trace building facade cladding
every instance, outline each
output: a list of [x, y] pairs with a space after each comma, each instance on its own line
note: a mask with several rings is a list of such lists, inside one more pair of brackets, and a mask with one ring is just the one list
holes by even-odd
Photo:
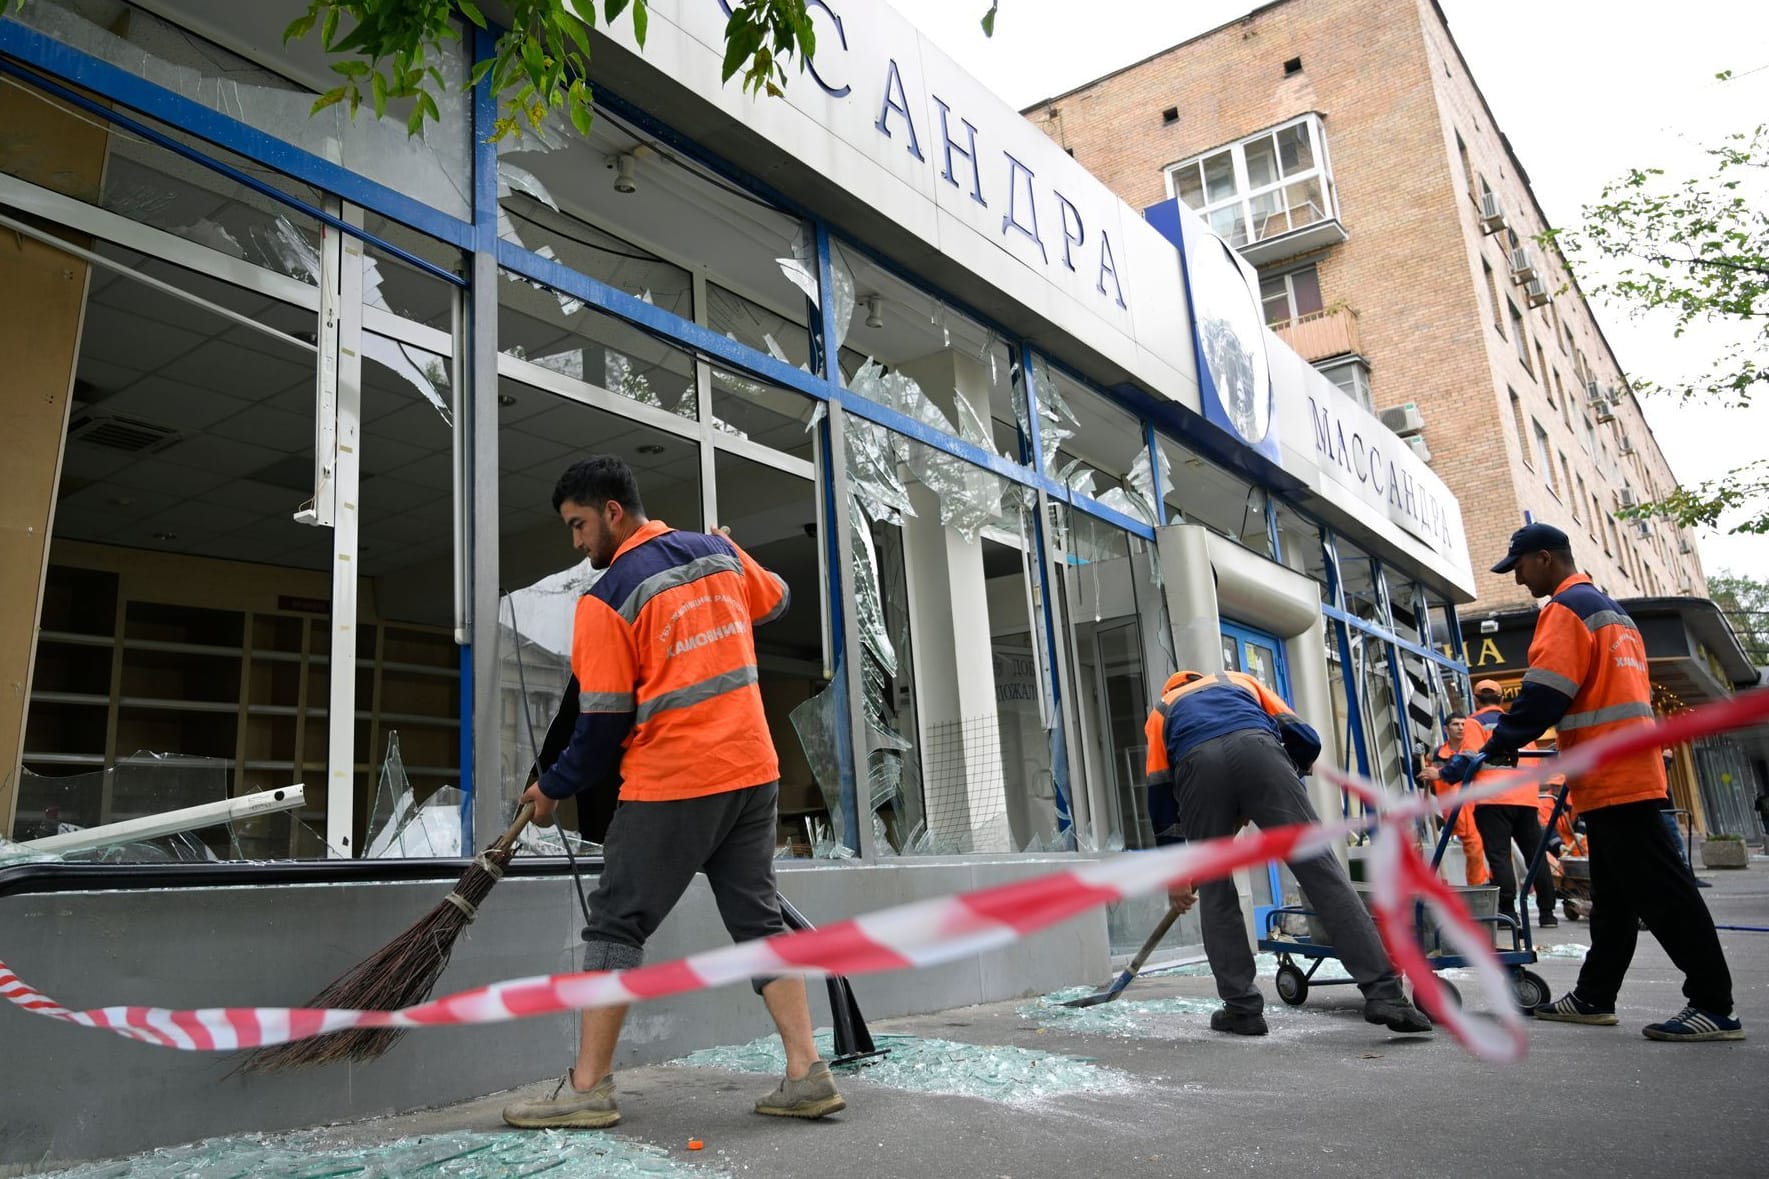
[[[128, 144], [116, 185], [167, 156], [145, 189], [77, 203], [9, 156], [0, 176], [7, 203], [92, 236], [94, 275], [138, 285], [294, 352], [274, 422], [252, 384], [230, 379], [156, 456], [195, 440], [263, 458], [234, 496], [210, 484], [153, 536], [165, 585], [137, 603], [141, 567], [71, 495], [106, 492], [121, 463], [85, 466], [56, 504], [52, 471], [86, 461], [84, 433], [34, 468], [56, 520], [29, 614], [6, 625], [53, 639], [5, 649], [8, 677], [40, 686], [5, 737], [30, 769], [117, 766], [117, 736], [42, 718], [118, 702], [136, 690], [55, 646], [153, 649], [141, 679], [214, 696], [195, 711], [229, 720], [141, 730], [147, 739], [224, 759], [235, 790], [327, 775], [305, 818], [326, 830], [313, 848], [292, 830], [280, 850], [352, 855], [366, 840], [378, 765], [391, 727], [440, 731], [416, 777], [461, 782], [467, 830], [502, 822], [536, 751], [523, 715], [550, 712], [567, 671], [571, 607], [595, 575], [558, 566], [564, 539], [544, 503], [553, 468], [593, 446], [629, 456], [655, 515], [710, 527], [719, 521], [800, 591], [792, 643], [756, 633], [764, 711], [817, 847], [880, 854], [1138, 846], [1141, 794], [1122, 768], [1155, 688], [1195, 646], [1195, 618], [1176, 616], [1163, 524], [1210, 532], [1226, 616], [1285, 625], [1292, 680], [1321, 685], [1332, 666], [1346, 690], [1315, 695], [1322, 730], [1359, 734], [1338, 756], [1401, 787], [1411, 780], [1391, 751], [1424, 744], [1458, 670], [1454, 605], [1473, 585], [1455, 502], [1403, 445], [1278, 345], [1270, 357], [1285, 445], [1263, 459], [1202, 417], [1190, 307], [1214, 297], [1149, 226], [883, 7], [829, 5], [817, 70], [782, 101], [757, 103], [718, 83], [718, 3], [655, 4], [648, 51], [605, 41], [598, 138], [549, 150], [489, 143], [490, 96], [460, 104], [473, 148], [470, 219], [305, 151], [276, 113], [311, 103], [297, 84], [292, 107], [230, 80], [216, 88], [154, 55], [181, 37], [124, 39], [45, 1], [0, 22], [7, 88]], [[276, 551], [241, 556], [273, 523], [303, 555], [302, 594], [245, 595], [225, 619], [177, 572], [277, 566]], [[199, 224], [157, 215], [145, 191], [195, 178], [231, 194]], [[65, 376], [85, 410], [135, 377], [108, 355], [82, 353]], [[95, 348], [152, 301], [108, 285], [84, 339]], [[68, 602], [105, 569], [118, 617], [79, 634]], [[254, 518], [239, 496], [317, 491], [303, 530], [279, 510]], [[648, 199], [605, 195], [604, 156], [634, 160]], [[1342, 463], [1321, 446], [1304, 399], [1331, 407]], [[695, 256], [697, 221], [749, 254]], [[289, 74], [272, 37], [228, 42]], [[196, 298], [160, 260], [223, 281]], [[184, 654], [244, 663], [230, 674], [191, 673]], [[144, 391], [140, 416], [172, 415], [176, 399]], [[168, 608], [214, 631], [172, 634]], [[754, 177], [791, 189], [811, 194], [796, 208]], [[1288, 607], [1260, 585], [1294, 580]], [[695, 217], [656, 222], [673, 200]], [[310, 423], [320, 462], [299, 453]], [[1139, 675], [1106, 682], [1131, 657]], [[1238, 278], [1227, 295], [1258, 303]]]
[[[1167, 196], [1167, 168], [1311, 111], [1320, 113], [1345, 242], [1263, 265], [1262, 276], [1313, 264], [1326, 308], [1351, 307], [1377, 407], [1413, 403], [1422, 411], [1432, 467], [1471, 510], [1464, 524], [1473, 554], [1498, 553], [1526, 513], [1566, 530], [1582, 567], [1620, 594], [1705, 594], [1705, 580], [1690, 535], [1664, 522], [1611, 521], [1628, 493], [1642, 502], [1677, 484], [1603, 335], [1558, 251], [1535, 240], [1548, 227], [1517, 161], [1456, 47], [1442, 10], [1431, 0], [1283, 0], [1023, 113], [1134, 205]], [[1522, 605], [1526, 591], [1477, 562], [1477, 610]], [[1511, 280], [1511, 233], [1531, 254], [1551, 301], [1532, 307], [1524, 286]], [[1484, 180], [1506, 214], [1507, 229], [1483, 232], [1479, 191]], [[1586, 390], [1592, 382], [1617, 396], [1598, 408]], [[1509, 393], [1522, 404], [1523, 431], [1513, 429]], [[1548, 437], [1541, 454], [1532, 422]]]

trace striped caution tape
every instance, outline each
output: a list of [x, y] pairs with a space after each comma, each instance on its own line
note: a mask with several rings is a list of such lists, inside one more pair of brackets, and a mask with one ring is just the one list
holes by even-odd
[[[970, 893], [908, 904], [819, 928], [719, 948], [673, 961], [623, 971], [566, 973], [498, 982], [395, 1011], [256, 1007], [183, 1010], [119, 1005], [74, 1012], [30, 986], [0, 962], [0, 995], [25, 1011], [156, 1045], [189, 1051], [233, 1051], [264, 1047], [351, 1028], [407, 1028], [488, 1023], [647, 1000], [773, 975], [858, 975], [934, 965], [992, 950], [1110, 902], [1154, 892], [1175, 884], [1223, 878], [1239, 868], [1318, 855], [1378, 822], [1374, 816], [1330, 822], [1288, 825], [1243, 838], [1226, 838], [1124, 855]], [[1414, 820], [1515, 788], [1517, 778], [1434, 797], [1425, 792], [1399, 797], [1325, 767], [1322, 776], [1380, 809], [1380, 826], [1370, 860], [1377, 923], [1389, 954], [1456, 1038], [1477, 1056], [1497, 1061], [1517, 1061], [1526, 1050], [1522, 1019], [1509, 1000], [1505, 975], [1486, 934], [1422, 860], [1411, 833]], [[1564, 756], [1540, 774], [1589, 772], [1611, 758], [1769, 720], [1769, 690], [1736, 697], [1616, 734]], [[1471, 962], [1498, 1015], [1481, 1017], [1449, 1005], [1415, 937], [1414, 902], [1430, 908], [1448, 941]]]

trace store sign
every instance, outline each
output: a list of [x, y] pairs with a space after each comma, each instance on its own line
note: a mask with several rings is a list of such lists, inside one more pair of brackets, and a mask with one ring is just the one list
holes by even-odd
[[1317, 462], [1327, 477], [1440, 553], [1453, 556], [1462, 554], [1464, 542], [1458, 504], [1442, 482], [1409, 446], [1354, 400], [1323, 377], [1310, 383], [1307, 404]]
[[1194, 350], [1205, 418], [1274, 462], [1281, 462], [1273, 386], [1257, 272], [1224, 240], [1173, 198], [1144, 210], [1146, 220], [1181, 251], [1187, 301], [1191, 309]]
[[[910, 24], [886, 5], [864, 0], [808, 0], [818, 45], [804, 76], [821, 92], [821, 102], [801, 86], [789, 86], [784, 99], [898, 176], [933, 196], [941, 211], [955, 217], [1028, 266], [1118, 322], [1131, 307], [1121, 202], [1047, 137], [926, 42]], [[681, 16], [694, 38], [723, 52], [723, 34], [734, 0], [682, 0]]]

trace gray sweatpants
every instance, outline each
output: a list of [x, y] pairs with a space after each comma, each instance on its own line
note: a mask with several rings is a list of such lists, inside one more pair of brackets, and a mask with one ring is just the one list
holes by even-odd
[[[1301, 822], [1319, 821], [1288, 756], [1275, 736], [1256, 730], [1240, 730], [1203, 742], [1185, 755], [1174, 768], [1174, 789], [1181, 831], [1187, 840], [1202, 840], [1233, 835], [1244, 818], [1266, 829]], [[1342, 864], [1329, 852], [1289, 864], [1330, 934], [1343, 963], [1367, 998], [1401, 996], [1400, 980], [1383, 947], [1371, 917], [1356, 894]], [[1237, 888], [1231, 877], [1199, 886], [1201, 923], [1206, 953], [1222, 1000], [1230, 1010], [1260, 1013], [1264, 998], [1255, 984], [1256, 964], [1245, 931]]]
[[[591, 895], [584, 964], [586, 970], [632, 969], [642, 964], [644, 945], [680, 899], [697, 871], [705, 871], [722, 919], [734, 942], [766, 937], [785, 930], [775, 885], [777, 782], [690, 799], [620, 803], [611, 819], [604, 845], [605, 866]], [[769, 980], [757, 980], [757, 990]]]

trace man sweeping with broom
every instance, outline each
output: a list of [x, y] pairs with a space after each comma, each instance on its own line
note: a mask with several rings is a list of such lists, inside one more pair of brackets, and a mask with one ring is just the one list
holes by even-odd
[[[609, 778], [618, 763], [622, 786], [604, 845], [605, 866], [590, 900], [585, 970], [629, 969], [642, 965], [644, 944], [680, 898], [697, 871], [705, 871], [727, 931], [739, 942], [786, 930], [776, 896], [774, 870], [778, 766], [758, 688], [752, 626], [777, 618], [787, 608], [787, 587], [723, 535], [678, 531], [646, 517], [633, 473], [617, 456], [593, 456], [570, 466], [557, 482], [552, 503], [594, 568], [607, 571], [577, 604], [571, 666], [580, 688], [580, 715], [566, 752], [523, 795], [541, 825], [550, 823], [556, 803]], [[502, 1111], [506, 1122], [520, 1128], [606, 1128], [620, 1122], [611, 1067], [626, 1008], [585, 1010], [576, 1061], [549, 1096], [516, 1102]], [[758, 1114], [818, 1118], [845, 1108], [825, 1062], [818, 1059], [803, 979], [782, 977], [754, 981], [783, 1040], [787, 1068], [781, 1084], [754, 1106]]]

